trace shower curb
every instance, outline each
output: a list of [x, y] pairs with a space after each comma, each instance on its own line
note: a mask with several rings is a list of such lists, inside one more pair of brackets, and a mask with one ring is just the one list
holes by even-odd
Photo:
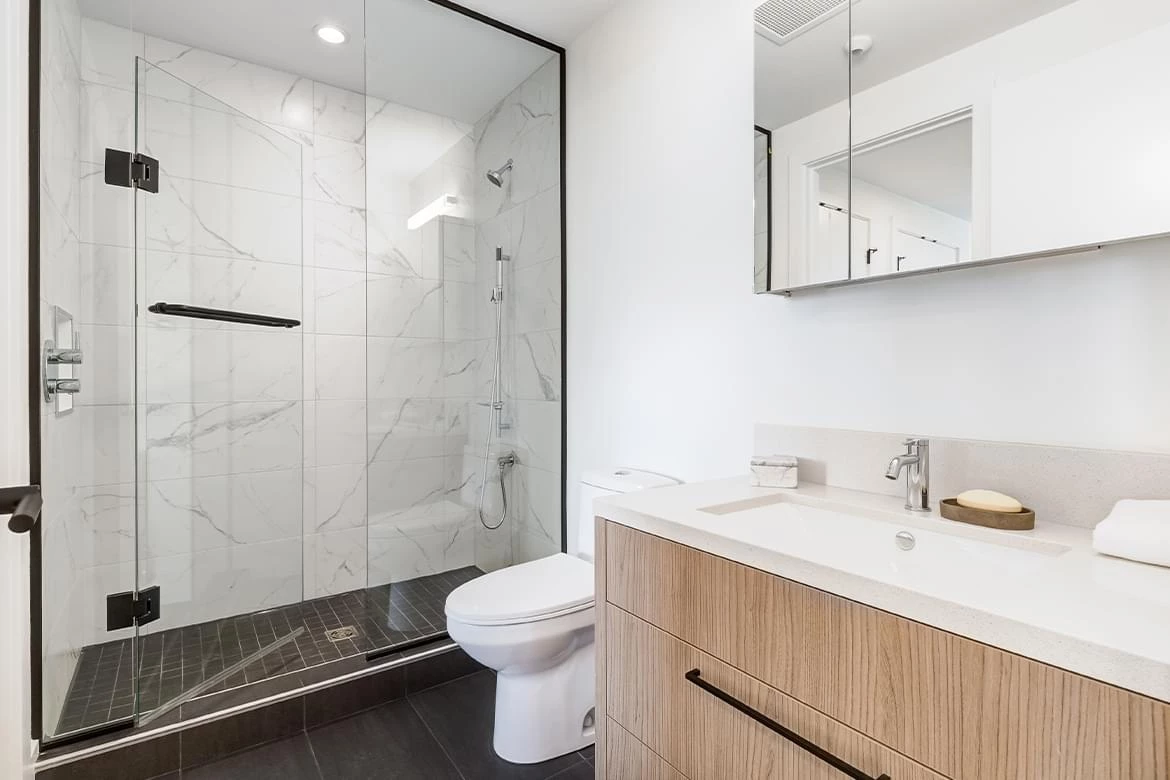
[[[137, 731], [110, 733], [76, 745], [54, 749], [43, 755], [34, 767], [36, 780], [68, 780], [115, 776], [123, 780], [145, 780], [177, 771], [190, 769], [266, 743], [286, 738], [481, 670], [482, 666], [468, 657], [452, 640], [443, 638], [436, 643], [403, 656], [276, 693], [238, 705]], [[319, 669], [326, 675], [330, 664]], [[278, 683], [280, 678], [264, 682]]]

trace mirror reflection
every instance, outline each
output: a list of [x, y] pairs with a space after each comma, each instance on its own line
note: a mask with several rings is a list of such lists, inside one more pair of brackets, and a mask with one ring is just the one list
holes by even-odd
[[971, 259], [971, 190], [972, 122], [968, 112], [961, 115], [854, 146], [851, 162], [852, 178], [851, 200], [852, 222], [850, 278], [855, 278], [955, 264]]
[[972, 262], [1014, 258], [1170, 233], [1170, 56], [1161, 44], [1170, 34], [1170, 3], [1160, 0], [856, 0], [770, 0], [755, 8], [755, 122], [772, 134], [773, 162], [771, 291], [955, 267]]
[[772, 132], [772, 233], [771, 290], [847, 279], [849, 235], [847, 166], [849, 147], [848, 109], [849, 87], [848, 53], [849, 17], [846, 2], [794, 2], [790, 0], [770, 0], [755, 8], [755, 124]]

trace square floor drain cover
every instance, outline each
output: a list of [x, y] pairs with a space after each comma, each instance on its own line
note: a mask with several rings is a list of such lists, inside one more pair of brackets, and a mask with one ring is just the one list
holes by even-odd
[[355, 628], [351, 626], [344, 626], [344, 627], [329, 630], [325, 631], [328, 641], [335, 642], [351, 639], [357, 636], [357, 632]]

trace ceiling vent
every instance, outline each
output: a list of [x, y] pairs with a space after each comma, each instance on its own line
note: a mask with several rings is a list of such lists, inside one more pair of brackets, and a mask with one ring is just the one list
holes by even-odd
[[848, 0], [767, 0], [756, 8], [754, 14], [757, 31], [778, 43], [782, 44], [843, 11], [848, 7]]

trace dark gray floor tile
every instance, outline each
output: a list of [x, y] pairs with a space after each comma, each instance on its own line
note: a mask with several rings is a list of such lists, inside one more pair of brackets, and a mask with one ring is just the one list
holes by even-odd
[[492, 746], [495, 676], [491, 671], [483, 671], [422, 692], [409, 697], [419, 714], [467, 780], [543, 780], [580, 762], [581, 758], [575, 753], [531, 766], [512, 764], [497, 757]]
[[459, 773], [406, 700], [402, 699], [363, 713], [308, 732], [309, 739], [323, 777], [350, 780], [417, 780], [461, 780]]
[[579, 754], [585, 761], [591, 764], [595, 763], [595, 745], [591, 745], [580, 751]]
[[183, 770], [183, 780], [321, 780], [320, 774], [306, 735], [302, 733], [294, 737], [249, 750], [231, 757], [191, 769]]
[[140, 744], [132, 745], [58, 767], [37, 772], [36, 780], [92, 780], [96, 778], [120, 778], [124, 780], [142, 780], [159, 776], [178, 768], [180, 756], [180, 743], [178, 734], [168, 734]]
[[483, 666], [469, 657], [462, 649], [456, 648], [447, 652], [411, 663], [406, 668], [406, 677], [407, 693], [414, 693], [484, 670]]
[[248, 748], [289, 737], [303, 730], [303, 699], [295, 698], [181, 731], [181, 755], [183, 768], [201, 765]]
[[553, 776], [548, 780], [593, 780], [596, 771], [593, 765], [583, 760], [582, 760], [569, 768]]
[[308, 730], [389, 702], [405, 697], [405, 671], [401, 666], [309, 693], [305, 697], [305, 725]]

